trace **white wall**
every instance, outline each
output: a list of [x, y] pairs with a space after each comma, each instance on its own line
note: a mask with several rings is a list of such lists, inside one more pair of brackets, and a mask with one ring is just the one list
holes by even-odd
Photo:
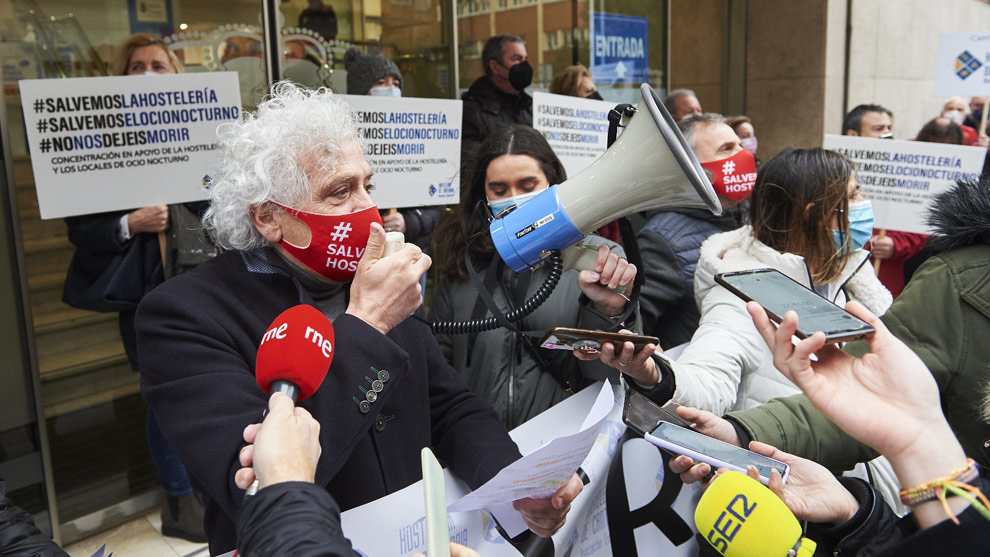
[[[926, 122], [939, 115], [944, 99], [934, 95], [935, 66], [940, 33], [990, 30], [990, 3], [978, 0], [852, 0], [852, 27], [848, 108], [865, 103], [881, 104], [894, 112], [894, 134], [897, 139], [912, 139]], [[830, 117], [825, 123], [825, 133], [840, 133], [842, 120]], [[830, 1], [844, 4], [845, 0]]]

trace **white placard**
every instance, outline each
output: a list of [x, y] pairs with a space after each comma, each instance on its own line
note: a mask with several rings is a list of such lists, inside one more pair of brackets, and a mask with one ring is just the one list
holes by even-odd
[[[664, 469], [659, 450], [642, 439], [632, 439], [620, 445], [625, 428], [620, 418], [625, 394], [620, 386], [612, 386], [615, 403], [582, 467], [591, 480], [573, 503], [563, 527], [548, 542], [554, 547], [546, 554], [597, 557], [634, 554], [684, 557], [697, 555], [698, 547], [694, 539], [693, 513], [701, 492], [696, 486], [684, 486], [676, 479], [664, 488]], [[423, 491], [420, 481], [400, 491], [342, 514], [342, 529], [360, 555], [408, 556], [426, 549]], [[557, 437], [573, 433], [573, 424], [582, 423], [591, 410], [602, 385], [596, 383], [511, 431], [511, 435], [523, 454], [529, 454]], [[473, 548], [485, 557], [516, 556], [520, 553], [500, 536], [491, 517], [482, 511], [448, 513], [448, 524], [451, 540]], [[455, 501], [470, 490], [445, 469], [447, 503]], [[614, 480], [624, 482], [624, 500], [610, 500], [605, 487]], [[671, 537], [679, 538], [679, 543], [671, 542]]]
[[206, 199], [203, 178], [216, 163], [216, 126], [237, 119], [242, 115], [237, 75], [233, 72], [29, 80], [19, 81], [21, 99], [41, 215], [45, 219], [134, 208], [162, 203], [175, 203]]
[[533, 106], [534, 128], [543, 133], [556, 154], [563, 164], [568, 176], [572, 177], [588, 166], [607, 150], [608, 112], [616, 105], [612, 102], [539, 92], [534, 92], [533, 97]]
[[961, 33], [944, 33], [940, 35], [935, 80], [935, 94], [939, 96], [984, 96], [990, 94], [990, 31], [974, 31]]
[[462, 110], [462, 101], [445, 99], [391, 98], [371, 96], [340, 95], [353, 109], [361, 137], [365, 144], [365, 158], [373, 170], [375, 189], [371, 196], [380, 208], [397, 208], [430, 205], [456, 204], [459, 200], [459, 180]]
[[981, 147], [836, 135], [824, 136], [824, 147], [841, 153], [855, 163], [863, 197], [871, 201], [874, 209], [876, 228], [925, 234], [930, 232], [927, 222], [927, 210], [932, 197], [950, 187], [958, 180], [978, 181], [987, 151]]

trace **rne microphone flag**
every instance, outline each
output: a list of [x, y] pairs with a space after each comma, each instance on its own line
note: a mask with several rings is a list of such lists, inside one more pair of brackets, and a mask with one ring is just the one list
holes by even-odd
[[298, 387], [298, 400], [302, 400], [314, 394], [324, 380], [333, 357], [333, 327], [325, 315], [314, 307], [307, 305], [296, 305], [278, 315], [266, 331], [258, 348], [255, 370], [257, 384], [269, 395], [276, 381], [285, 381]]
[[802, 537], [802, 529], [797, 519], [779, 497], [758, 481], [738, 471], [728, 471], [718, 475], [701, 497], [695, 512], [695, 524], [702, 536], [721, 554], [727, 557], [810, 557], [815, 552], [816, 542]]

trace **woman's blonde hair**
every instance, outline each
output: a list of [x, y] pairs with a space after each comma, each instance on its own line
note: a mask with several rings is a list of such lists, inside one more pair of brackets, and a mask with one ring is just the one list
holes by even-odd
[[129, 37], [122, 42], [117, 49], [111, 62], [111, 74], [117, 76], [127, 75], [127, 71], [133, 51], [139, 48], [150, 46], [157, 46], [163, 49], [166, 53], [176, 73], [183, 73], [184, 69], [182, 63], [174, 52], [169, 49], [167, 43], [163, 40], [146, 33], [138, 33]]
[[582, 96], [580, 90], [581, 82], [584, 77], [592, 78], [588, 69], [582, 65], [574, 65], [566, 68], [554, 76], [549, 87], [549, 93], [580, 97]]

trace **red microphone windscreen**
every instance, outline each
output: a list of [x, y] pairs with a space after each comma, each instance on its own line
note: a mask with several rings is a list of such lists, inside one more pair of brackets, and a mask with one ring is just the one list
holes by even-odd
[[257, 383], [266, 393], [270, 393], [271, 385], [274, 381], [283, 380], [293, 383], [300, 388], [299, 401], [313, 395], [323, 381], [329, 369], [333, 354], [333, 327], [325, 315], [314, 307], [307, 305], [298, 305], [286, 310], [276, 317], [263, 336], [257, 352], [255, 373]]

